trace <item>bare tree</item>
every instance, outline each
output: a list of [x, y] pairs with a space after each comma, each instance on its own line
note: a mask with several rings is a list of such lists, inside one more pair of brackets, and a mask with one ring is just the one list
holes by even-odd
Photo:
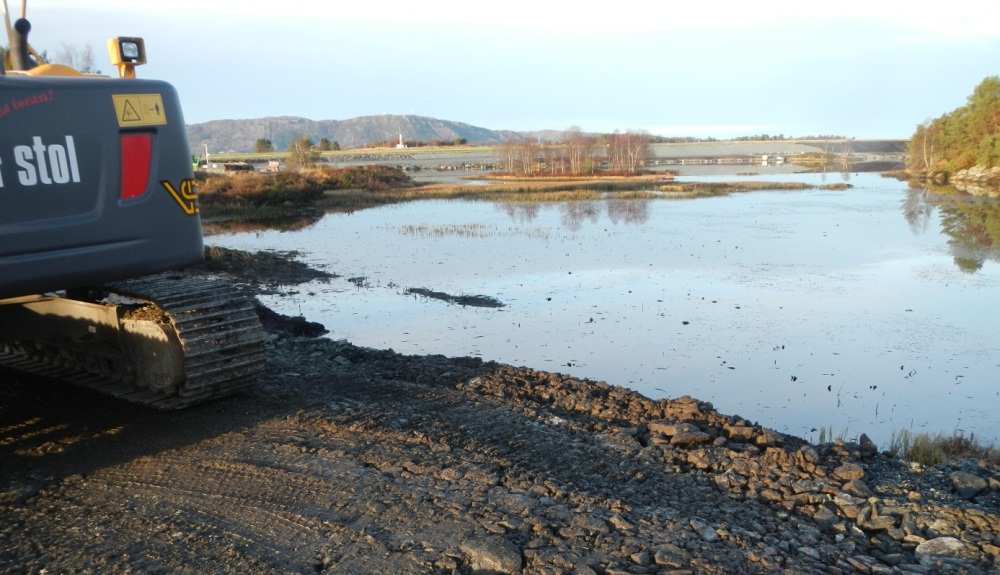
[[92, 47], [89, 44], [82, 47], [63, 43], [60, 49], [53, 60], [54, 63], [65, 65], [84, 73], [97, 73], [95, 66], [95, 60]]
[[319, 153], [315, 148], [313, 141], [307, 136], [302, 136], [291, 143], [288, 150], [287, 165], [294, 170], [300, 170], [309, 168], [313, 166], [319, 158]]
[[518, 141], [511, 137], [507, 137], [501, 144], [498, 149], [498, 163], [501, 167], [503, 172], [510, 174], [514, 174], [517, 168]]

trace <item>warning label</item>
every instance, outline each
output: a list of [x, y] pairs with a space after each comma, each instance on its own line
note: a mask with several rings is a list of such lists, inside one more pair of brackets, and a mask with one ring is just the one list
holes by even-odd
[[112, 96], [118, 122], [120, 128], [145, 127], [150, 126], [167, 125], [167, 120], [161, 94], [114, 94]]

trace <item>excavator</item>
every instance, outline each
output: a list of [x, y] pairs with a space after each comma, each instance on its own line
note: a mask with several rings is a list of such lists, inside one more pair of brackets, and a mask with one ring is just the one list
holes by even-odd
[[107, 43], [114, 74], [110, 76], [78, 71], [69, 66], [49, 63], [30, 45], [26, 0], [21, 0], [21, 15], [13, 23], [6, 0], [0, 0], [8, 46], [0, 64], [0, 367], [89, 387], [125, 400], [163, 410], [179, 409], [232, 394], [252, 384], [264, 367], [264, 334], [253, 301], [222, 279], [182, 272], [203, 259], [203, 238], [185, 125], [177, 92], [166, 82], [137, 78], [136, 69], [147, 61], [143, 38], [118, 36]]

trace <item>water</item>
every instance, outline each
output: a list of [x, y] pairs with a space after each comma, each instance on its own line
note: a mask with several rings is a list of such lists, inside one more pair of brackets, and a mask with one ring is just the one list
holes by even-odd
[[[1000, 205], [934, 196], [874, 175], [852, 175], [853, 190], [757, 192], [708, 199], [571, 202], [548, 205], [453, 201], [412, 202], [347, 214], [331, 214], [304, 231], [214, 236], [212, 243], [243, 249], [303, 250], [306, 261], [343, 275], [342, 279], [296, 287], [293, 294], [265, 298], [267, 304], [284, 313], [304, 315], [327, 326], [333, 336], [361, 345], [419, 354], [469, 355], [609, 381], [655, 397], [689, 394], [714, 403], [722, 412], [738, 414], [786, 432], [815, 438], [821, 426], [852, 437], [863, 431], [884, 444], [893, 430], [973, 433], [988, 441], [1000, 441], [1000, 266], [993, 241], [1000, 242]], [[403, 294], [406, 287], [495, 296], [508, 305], [501, 309], [463, 307]], [[839, 182], [840, 175], [767, 175], [766, 180]], [[365, 275], [371, 287], [359, 288], [345, 279]]]

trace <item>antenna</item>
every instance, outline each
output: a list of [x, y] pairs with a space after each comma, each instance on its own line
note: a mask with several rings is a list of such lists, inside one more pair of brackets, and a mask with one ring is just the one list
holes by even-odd
[[21, 0], [21, 7], [20, 16], [22, 19], [26, 19], [27, 4], [27, 0]]
[[10, 18], [7, 0], [0, 0], [0, 8], [2, 8], [4, 21], [4, 28], [9, 45], [10, 40], [13, 36], [13, 29]]

